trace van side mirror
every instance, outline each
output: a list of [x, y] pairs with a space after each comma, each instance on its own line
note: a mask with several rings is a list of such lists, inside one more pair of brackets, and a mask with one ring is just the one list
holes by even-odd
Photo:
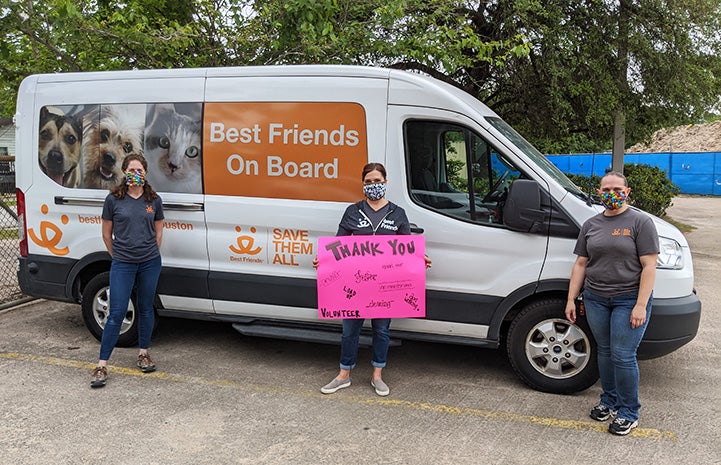
[[517, 179], [511, 183], [505, 203], [503, 207], [503, 222], [510, 229], [515, 231], [531, 233], [542, 233], [546, 230], [543, 226], [547, 218], [547, 214], [541, 207], [541, 190], [539, 185], [535, 180]]

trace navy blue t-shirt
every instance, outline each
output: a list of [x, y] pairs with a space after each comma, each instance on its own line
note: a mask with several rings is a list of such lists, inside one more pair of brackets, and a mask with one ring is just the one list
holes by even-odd
[[124, 262], [135, 263], [145, 262], [158, 256], [159, 250], [156, 238], [155, 221], [164, 220], [164, 215], [160, 196], [149, 202], [142, 196], [136, 199], [126, 194], [123, 199], [119, 199], [110, 193], [106, 198], [103, 206], [102, 219], [112, 221], [113, 240], [112, 244], [113, 254], [113, 259]]

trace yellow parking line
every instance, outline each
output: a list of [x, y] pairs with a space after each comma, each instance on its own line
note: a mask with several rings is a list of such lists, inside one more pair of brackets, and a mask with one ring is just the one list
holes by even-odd
[[[370, 398], [361, 396], [337, 395], [326, 397], [315, 390], [295, 391], [267, 386], [246, 384], [228, 380], [197, 377], [161, 372], [143, 373], [134, 368], [111, 366], [111, 373], [147, 378], [173, 381], [191, 384], [228, 387], [242, 390], [286, 395], [291, 394], [303, 397], [323, 398], [396, 408], [439, 413], [539, 425], [563, 429], [607, 433], [607, 427], [605, 423], [571, 420], [548, 417], [542, 417], [491, 410], [452, 406], [434, 403], [382, 398]], [[0, 359], [37, 362], [42, 364], [92, 370], [95, 364], [66, 359], [28, 354], [0, 352]], [[676, 433], [650, 428], [635, 428], [628, 436], [657, 440], [677, 441]]]

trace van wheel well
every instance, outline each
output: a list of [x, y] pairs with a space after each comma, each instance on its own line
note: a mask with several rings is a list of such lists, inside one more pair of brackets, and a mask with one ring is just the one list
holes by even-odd
[[82, 303], [82, 291], [87, 286], [88, 282], [96, 276], [102, 273], [110, 270], [110, 262], [104, 261], [92, 263], [85, 267], [76, 277], [73, 287], [73, 296], [78, 303]]
[[562, 298], [565, 300], [567, 295], [566, 292], [558, 291], [551, 291], [543, 293], [530, 295], [519, 301], [508, 311], [503, 320], [499, 329], [499, 347], [506, 347], [508, 334], [509, 329], [513, 321], [522, 310], [535, 301], [540, 301], [550, 299]]

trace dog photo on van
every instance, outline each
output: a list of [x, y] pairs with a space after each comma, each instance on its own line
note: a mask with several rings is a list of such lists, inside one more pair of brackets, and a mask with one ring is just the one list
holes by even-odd
[[82, 172], [81, 187], [92, 188], [110, 189], [118, 185], [124, 176], [121, 169], [121, 165], [125, 157], [130, 154], [136, 154], [143, 155], [143, 145], [145, 104], [131, 104], [127, 105], [101, 105], [90, 111], [84, 118], [84, 125], [82, 149]]
[[80, 182], [80, 170], [82, 135], [82, 122], [80, 117], [64, 113], [61, 109], [52, 107], [42, 107], [40, 111], [39, 144], [38, 149], [39, 163], [42, 171], [58, 184], [68, 187], [77, 187]]
[[145, 134], [145, 156], [149, 164], [148, 180], [155, 190], [165, 192], [202, 193], [201, 121], [202, 103], [176, 103], [174, 104], [152, 104], [147, 106]]

